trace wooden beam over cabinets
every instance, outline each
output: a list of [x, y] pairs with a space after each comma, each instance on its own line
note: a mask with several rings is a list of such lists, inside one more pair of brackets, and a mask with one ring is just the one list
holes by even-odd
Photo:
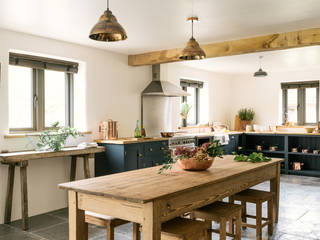
[[[206, 52], [207, 58], [237, 55], [251, 53], [267, 51], [272, 51], [316, 45], [320, 45], [320, 28], [311, 28], [313, 29], [308, 29], [291, 32], [270, 34], [268, 35], [260, 36], [229, 41], [212, 43], [211, 44], [201, 45], [202, 49]], [[178, 57], [183, 48], [179, 49], [173, 49], [157, 51], [134, 55], [129, 55], [128, 60], [128, 65], [133, 66], [151, 65], [152, 64], [167, 63], [179, 61]]]

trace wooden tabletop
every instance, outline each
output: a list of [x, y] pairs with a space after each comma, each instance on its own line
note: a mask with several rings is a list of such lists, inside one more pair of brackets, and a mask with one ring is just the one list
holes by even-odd
[[74, 147], [70, 147], [68, 148], [64, 148], [60, 151], [32, 151], [16, 152], [6, 153], [0, 154], [0, 162], [3, 163], [12, 163], [31, 160], [48, 158], [57, 157], [69, 156], [76, 155], [81, 155], [92, 154], [105, 151], [105, 147], [96, 147], [84, 148]]
[[60, 188], [99, 196], [103, 196], [117, 199], [140, 203], [145, 203], [160, 198], [174, 194], [178, 194], [192, 188], [199, 187], [204, 185], [222, 181], [247, 172], [254, 171], [260, 168], [264, 168], [278, 163], [284, 159], [273, 158], [270, 162], [257, 163], [237, 162], [233, 160], [234, 156], [230, 155], [226, 155], [223, 159], [217, 158], [215, 160], [212, 167], [206, 171], [196, 172], [188, 171], [184, 171], [177, 167], [165, 174], [157, 174], [159, 166], [155, 167], [131, 171], [94, 178], [72, 182], [61, 184], [59, 186]]

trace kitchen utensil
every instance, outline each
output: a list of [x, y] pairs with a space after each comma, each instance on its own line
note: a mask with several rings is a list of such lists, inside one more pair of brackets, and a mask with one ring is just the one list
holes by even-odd
[[253, 130], [253, 129], [252, 125], [247, 124], [245, 128], [246, 132], [252, 132]]
[[292, 147], [291, 152], [298, 152], [298, 148], [293, 148]]
[[278, 147], [276, 146], [270, 146], [269, 149], [271, 151], [276, 151]]
[[258, 151], [262, 151], [262, 146], [260, 145], [256, 145], [256, 150]]
[[118, 121], [114, 121], [110, 119], [108, 121], [108, 139], [113, 140], [119, 139], [118, 138]]
[[308, 149], [302, 149], [302, 153], [308, 153], [309, 152]]
[[173, 132], [161, 132], [161, 136], [165, 138], [169, 138], [174, 136], [175, 133]]
[[301, 170], [303, 165], [304, 165], [304, 163], [298, 162], [293, 162], [293, 170], [298, 171], [300, 171]]
[[101, 121], [99, 124], [99, 139], [104, 140], [107, 138], [107, 134], [108, 122], [106, 121]]
[[313, 150], [313, 154], [319, 154], [319, 150]]

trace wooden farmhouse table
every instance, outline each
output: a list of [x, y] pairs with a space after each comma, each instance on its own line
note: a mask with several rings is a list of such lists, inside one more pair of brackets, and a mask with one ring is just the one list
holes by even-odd
[[104, 147], [83, 148], [73, 147], [65, 148], [60, 151], [52, 152], [54, 151], [32, 151], [18, 152], [6, 153], [0, 154], [0, 160], [1, 164], [5, 164], [9, 166], [8, 168], [8, 172], [7, 191], [6, 196], [5, 211], [4, 222], [8, 224], [11, 220], [12, 200], [13, 194], [14, 180], [15, 168], [16, 166], [20, 167], [21, 202], [22, 220], [22, 226], [23, 230], [28, 230], [29, 226], [28, 213], [28, 203], [27, 180], [27, 172], [28, 162], [31, 160], [38, 160], [47, 158], [62, 157], [71, 156], [71, 164], [70, 181], [74, 181], [76, 174], [76, 161], [78, 157], [82, 157], [84, 160], [84, 172], [85, 178], [90, 178], [89, 158], [94, 157], [94, 154], [100, 152], [105, 152]]
[[270, 191], [275, 193], [274, 210], [275, 223], [278, 219], [280, 172], [280, 164], [283, 159], [278, 159], [274, 158], [269, 162], [258, 163], [236, 162], [233, 160], [234, 156], [228, 155], [222, 159], [216, 158], [213, 166], [206, 171], [198, 172], [184, 171], [176, 167], [172, 170], [163, 174], [157, 174], [159, 166], [77, 181], [61, 184], [58, 187], [68, 190], [69, 204], [69, 240], [87, 240], [88, 236], [87, 229], [85, 222], [85, 212], [86, 210], [142, 224], [142, 235], [144, 240], [160, 240], [161, 228], [161, 223], [203, 206], [207, 205], [266, 181], [270, 181]]

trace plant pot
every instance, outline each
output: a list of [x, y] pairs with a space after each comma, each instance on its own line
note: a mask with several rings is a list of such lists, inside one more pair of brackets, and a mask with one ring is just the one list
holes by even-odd
[[196, 171], [202, 171], [207, 169], [211, 167], [214, 161], [214, 157], [209, 157], [208, 160], [198, 161], [194, 158], [188, 158], [180, 159], [177, 161], [179, 166], [183, 169], [185, 170]]
[[243, 132], [244, 131], [246, 130], [246, 126], [249, 125], [251, 125], [252, 121], [242, 120], [240, 122], [240, 128]]

